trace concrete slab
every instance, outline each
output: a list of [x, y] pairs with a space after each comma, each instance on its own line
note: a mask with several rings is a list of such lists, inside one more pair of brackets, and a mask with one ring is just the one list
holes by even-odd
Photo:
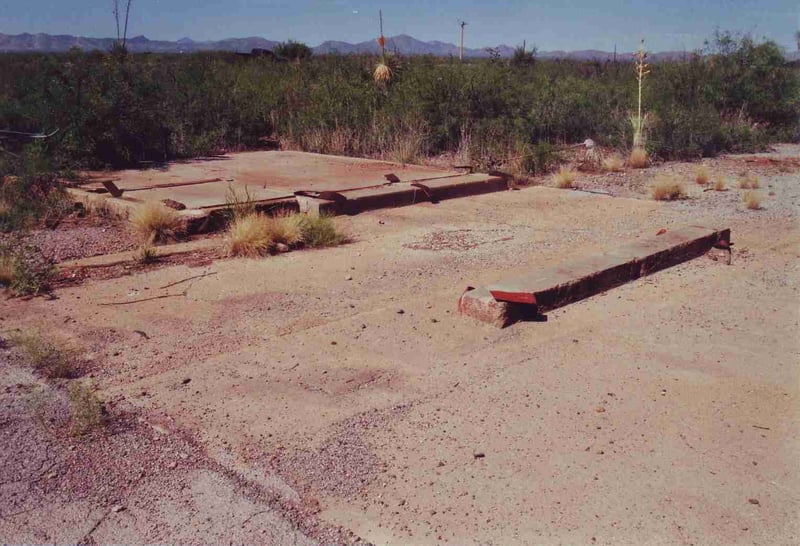
[[530, 274], [498, 282], [477, 290], [467, 290], [459, 300], [459, 312], [502, 328], [516, 321], [533, 307], [538, 314], [591, 296], [644, 276], [702, 255], [714, 246], [730, 248], [730, 229], [719, 230], [696, 226], [688, 226], [631, 241], [610, 250], [596, 253], [553, 267], [534, 269]]
[[[215, 223], [198, 221], [198, 210], [207, 215], [226, 207], [231, 188], [240, 196], [247, 195], [263, 208], [282, 206], [307, 211], [353, 214], [365, 210], [406, 205], [507, 189], [504, 177], [481, 174], [471, 174], [429, 166], [407, 165], [383, 161], [288, 151], [263, 151], [239, 153], [218, 157], [173, 162], [153, 169], [87, 173], [91, 181], [72, 192], [76, 198], [86, 201], [99, 194], [125, 211], [143, 201], [174, 201], [186, 207], [185, 215], [195, 210], [191, 224], [195, 229], [211, 229]], [[109, 188], [123, 192], [110, 195]]]

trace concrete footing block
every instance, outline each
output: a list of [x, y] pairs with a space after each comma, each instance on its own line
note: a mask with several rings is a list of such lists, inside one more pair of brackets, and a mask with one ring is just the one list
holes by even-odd
[[613, 249], [601, 252], [594, 252], [565, 263], [547, 267], [535, 267], [523, 276], [502, 280], [483, 288], [467, 290], [459, 300], [459, 311], [464, 314], [499, 327], [504, 327], [518, 320], [539, 314], [597, 294], [631, 281], [703, 255], [713, 247], [730, 249], [730, 229], [713, 229], [697, 226], [686, 226], [678, 229], [661, 231], [657, 234], [625, 242]]
[[499, 328], [503, 328], [517, 321], [514, 310], [515, 304], [495, 300], [486, 288], [478, 288], [468, 287], [459, 299], [458, 306], [458, 310], [460, 314], [472, 317], [483, 322], [491, 324]]

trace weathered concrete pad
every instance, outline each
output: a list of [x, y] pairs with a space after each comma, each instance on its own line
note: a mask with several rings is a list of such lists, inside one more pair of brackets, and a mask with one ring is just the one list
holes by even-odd
[[687, 226], [657, 235], [636, 239], [609, 251], [594, 253], [570, 262], [551, 267], [534, 269], [530, 274], [492, 284], [485, 288], [465, 293], [459, 301], [459, 312], [501, 327], [518, 320], [521, 311], [512, 305], [534, 308], [537, 314], [589, 297], [638, 278], [700, 256], [715, 246], [730, 248], [730, 229], [718, 230], [696, 226]]

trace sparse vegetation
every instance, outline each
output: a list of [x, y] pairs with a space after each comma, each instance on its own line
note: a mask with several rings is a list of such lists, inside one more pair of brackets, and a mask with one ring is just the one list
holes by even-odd
[[106, 418], [106, 412], [103, 404], [90, 385], [80, 381], [72, 381], [67, 386], [67, 392], [70, 402], [72, 417], [72, 423], [71, 432], [78, 436], [86, 434], [104, 425]]
[[557, 173], [554, 174], [552, 178], [553, 184], [556, 188], [567, 189], [572, 188], [577, 177], [577, 171], [562, 166]]
[[743, 195], [743, 201], [747, 209], [753, 210], [757, 210], [761, 208], [761, 204], [763, 198], [760, 192], [754, 191], [746, 191]]
[[164, 242], [176, 237], [182, 231], [182, 222], [178, 214], [173, 210], [156, 201], [148, 201], [135, 208], [129, 215], [129, 220], [134, 231], [142, 241], [159, 242]]
[[739, 189], [756, 189], [760, 188], [760, 182], [759, 177], [753, 174], [747, 173], [742, 175], [739, 179]]
[[637, 169], [646, 168], [648, 161], [648, 156], [647, 152], [644, 148], [636, 147], [631, 152], [628, 162], [631, 167]]
[[624, 170], [624, 160], [617, 154], [613, 154], [603, 159], [602, 163], [602, 167], [604, 171], [609, 172], [620, 172]]
[[715, 178], [713, 189], [716, 191], [724, 191], [726, 188], [726, 182], [725, 178], [721, 175], [720, 175]]
[[46, 338], [37, 332], [29, 332], [15, 335], [11, 337], [12, 343], [18, 350], [24, 362], [47, 378], [67, 378], [74, 377], [77, 372], [76, 364], [79, 358], [79, 352], [65, 341], [54, 338]]
[[701, 165], [697, 167], [695, 174], [695, 179], [696, 183], [700, 185], [705, 185], [709, 183], [710, 177], [708, 169], [705, 165]]
[[651, 194], [654, 200], [676, 200], [686, 198], [686, 192], [683, 183], [679, 180], [672, 176], [666, 175], [658, 175], [651, 187]]

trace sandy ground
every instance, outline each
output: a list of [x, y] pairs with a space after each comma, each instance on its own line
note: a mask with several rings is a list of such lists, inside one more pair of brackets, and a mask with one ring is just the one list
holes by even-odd
[[[107, 514], [89, 538], [98, 542], [155, 542], [340, 543], [353, 539], [343, 528], [374, 544], [797, 544], [800, 540], [799, 354], [800, 175], [796, 167], [750, 164], [746, 168], [762, 177], [763, 210], [745, 210], [739, 189], [708, 193], [692, 187], [692, 200], [668, 203], [539, 187], [362, 214], [338, 220], [355, 236], [353, 244], [326, 250], [294, 252], [261, 260], [227, 259], [192, 267], [177, 265], [58, 290], [56, 300], [3, 301], [1, 330], [37, 329], [72, 337], [88, 351], [92, 379], [119, 422], [139, 422], [109, 436], [128, 438], [112, 453], [122, 461], [152, 460], [141, 482], [120, 481], [139, 470], [120, 464], [104, 495], [94, 485], [35, 487], [48, 466], [31, 454], [51, 442], [58, 457], [68, 457], [71, 439], [43, 440], [23, 431], [44, 429], [22, 410], [25, 392], [41, 382], [5, 356], [2, 432], [8, 461], [0, 487], [0, 537], [5, 542], [72, 542], [86, 536], [98, 517]], [[687, 223], [731, 228], [735, 247], [732, 266], [714, 253], [549, 314], [547, 322], [526, 322], [500, 331], [454, 313], [461, 290], [563, 260], [626, 238]], [[783, 146], [774, 156], [800, 158], [800, 146]], [[127, 305], [102, 305], [167, 294], [176, 296]], [[158, 288], [203, 273], [215, 273], [164, 289]], [[717, 165], [736, 173], [738, 157]], [[89, 441], [89, 445], [107, 446], [108, 436]], [[672, 163], [662, 169], [694, 169]], [[646, 178], [654, 168], [631, 176]]]

